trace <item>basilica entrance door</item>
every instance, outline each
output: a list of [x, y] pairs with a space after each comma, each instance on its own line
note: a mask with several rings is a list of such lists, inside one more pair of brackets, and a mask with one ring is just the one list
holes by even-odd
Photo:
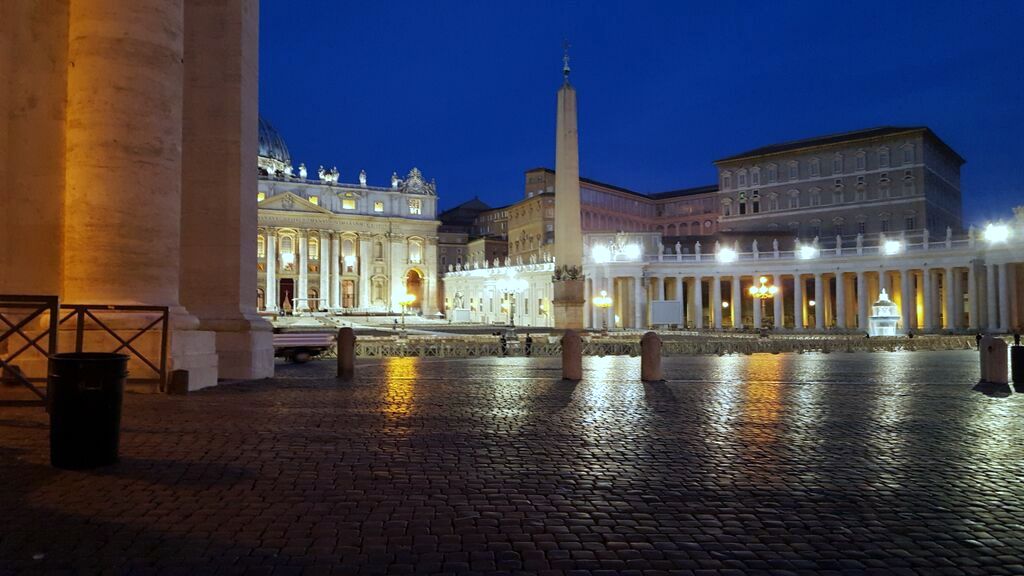
[[295, 296], [294, 283], [294, 279], [288, 278], [283, 278], [279, 280], [278, 300], [279, 310], [290, 312], [293, 310], [293, 305], [292, 300]]

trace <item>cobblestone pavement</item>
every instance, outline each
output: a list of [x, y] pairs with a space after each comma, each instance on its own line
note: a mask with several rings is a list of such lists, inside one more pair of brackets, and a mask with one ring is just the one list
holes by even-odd
[[338, 385], [327, 362], [281, 367], [275, 380], [222, 386], [185, 397], [127, 395], [120, 464], [91, 471], [58, 471], [48, 466], [46, 415], [39, 409], [0, 408], [0, 573], [57, 571], [192, 574], [229, 573], [280, 574], [528, 573], [533, 574], [1024, 574], [1024, 397], [976, 392], [976, 352], [767, 355], [667, 359], [668, 383], [640, 384], [638, 358], [588, 358], [583, 383], [559, 382], [557, 361], [549, 359], [392, 360], [360, 365], [356, 383]]

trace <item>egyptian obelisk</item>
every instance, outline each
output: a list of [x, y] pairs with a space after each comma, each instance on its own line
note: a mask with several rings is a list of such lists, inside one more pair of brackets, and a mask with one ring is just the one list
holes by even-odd
[[557, 95], [557, 111], [555, 181], [555, 269], [553, 306], [555, 328], [583, 330], [584, 282], [582, 272], [582, 236], [580, 206], [579, 165], [576, 99], [575, 91], [569, 81], [569, 59], [566, 45], [563, 70], [564, 81]]

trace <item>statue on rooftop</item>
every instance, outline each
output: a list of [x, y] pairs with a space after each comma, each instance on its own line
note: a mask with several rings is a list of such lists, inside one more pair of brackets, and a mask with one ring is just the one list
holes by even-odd
[[307, 174], [307, 169], [304, 163], [300, 163], [299, 168], [299, 177], [302, 179], [307, 179], [308, 173]]
[[359, 176], [359, 182], [362, 187], [366, 187], [367, 185], [367, 177], [366, 172], [365, 170], [361, 170]]

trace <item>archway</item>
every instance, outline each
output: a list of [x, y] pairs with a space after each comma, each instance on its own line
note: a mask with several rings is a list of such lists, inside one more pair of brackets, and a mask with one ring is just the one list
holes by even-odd
[[406, 273], [405, 284], [405, 293], [415, 296], [413, 303], [409, 306], [409, 310], [421, 310], [423, 305], [423, 275], [418, 269], [411, 269]]

